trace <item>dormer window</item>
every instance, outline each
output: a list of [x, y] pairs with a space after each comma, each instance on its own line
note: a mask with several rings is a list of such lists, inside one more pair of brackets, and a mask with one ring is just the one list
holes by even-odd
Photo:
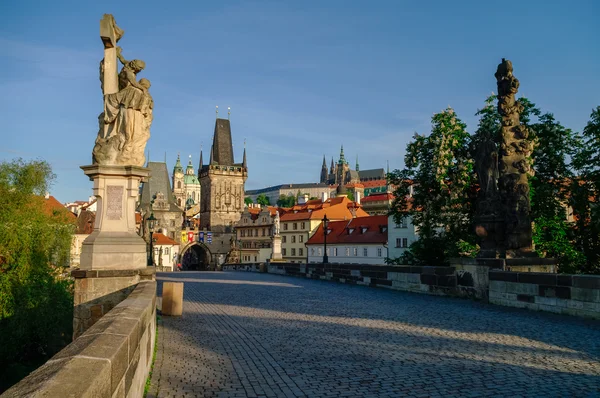
[[349, 228], [348, 230], [348, 234], [352, 234], [355, 229], [353, 228]]
[[365, 227], [361, 227], [361, 233], [364, 234], [367, 230], [369, 228]]

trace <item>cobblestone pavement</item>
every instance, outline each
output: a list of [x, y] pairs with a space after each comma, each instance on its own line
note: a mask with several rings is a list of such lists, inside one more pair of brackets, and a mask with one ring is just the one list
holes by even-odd
[[158, 275], [160, 296], [162, 281], [183, 281], [185, 302], [183, 317], [163, 317], [159, 323], [158, 350], [149, 397], [501, 397], [600, 397], [600, 323], [577, 318], [488, 305], [465, 300], [430, 296], [275, 275], [240, 272], [180, 272]]

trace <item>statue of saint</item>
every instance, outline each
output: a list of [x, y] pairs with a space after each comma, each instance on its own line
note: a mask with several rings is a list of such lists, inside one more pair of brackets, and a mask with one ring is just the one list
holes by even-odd
[[[145, 67], [144, 61], [136, 59], [129, 61], [123, 57], [121, 47], [116, 46], [116, 42], [122, 37], [123, 31], [119, 29], [111, 15], [105, 15], [101, 25], [101, 36], [105, 45], [105, 57], [101, 63], [100, 71], [104, 98], [104, 111], [99, 117], [99, 131], [93, 151], [93, 163], [104, 165], [128, 165], [143, 166], [145, 162], [145, 145], [150, 136], [150, 128], [153, 117], [153, 100], [149, 92], [150, 80], [142, 78], [138, 81], [137, 76]], [[123, 66], [120, 72], [116, 75], [116, 58], [120, 61]], [[109, 62], [108, 59], [114, 59], [114, 63]]]
[[274, 221], [274, 235], [277, 236], [280, 234], [280, 219], [279, 212], [276, 212], [276, 215]]
[[498, 163], [498, 150], [493, 140], [489, 137], [487, 137], [478, 145], [475, 162], [475, 165], [479, 180], [480, 187], [483, 197], [487, 199], [497, 196], [498, 186], [497, 184], [499, 176]]

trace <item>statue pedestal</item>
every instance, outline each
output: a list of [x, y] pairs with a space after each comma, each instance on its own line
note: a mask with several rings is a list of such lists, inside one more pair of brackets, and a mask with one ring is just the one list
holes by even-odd
[[281, 246], [281, 240], [282, 240], [280, 235], [274, 235], [272, 239], [272, 252], [270, 260], [273, 261], [282, 261]]
[[80, 270], [112, 270], [141, 269], [147, 267], [146, 243], [136, 232], [135, 211], [140, 182], [149, 177], [149, 170], [145, 168], [136, 166], [112, 166], [93, 165], [81, 167], [86, 175], [94, 182], [93, 191], [97, 199], [97, 211], [93, 233], [83, 242], [80, 266]]

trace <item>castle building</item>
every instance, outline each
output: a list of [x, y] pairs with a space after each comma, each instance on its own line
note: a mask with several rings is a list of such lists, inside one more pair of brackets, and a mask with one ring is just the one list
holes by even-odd
[[244, 184], [247, 178], [247, 165], [245, 147], [242, 163], [235, 163], [234, 158], [230, 123], [229, 119], [216, 118], [213, 140], [210, 152], [210, 159], [208, 164], [202, 165], [202, 152], [199, 176], [201, 189], [200, 212], [200, 228], [215, 232], [226, 233], [231, 232], [234, 225], [239, 221], [244, 208]]
[[174, 167], [172, 176], [173, 192], [178, 206], [182, 209], [186, 209], [194, 206], [200, 203], [201, 186], [197, 176], [196, 176], [190, 154], [188, 164], [184, 173], [181, 163], [179, 154], [176, 163]]
[[376, 181], [381, 183], [386, 181], [386, 174], [384, 168], [364, 170], [361, 171], [359, 165], [357, 156], [355, 170], [351, 169], [349, 164], [345, 158], [344, 151], [342, 145], [338, 161], [335, 164], [333, 157], [331, 160], [331, 165], [328, 171], [324, 155], [320, 176], [320, 184], [339, 185], [355, 184]]

